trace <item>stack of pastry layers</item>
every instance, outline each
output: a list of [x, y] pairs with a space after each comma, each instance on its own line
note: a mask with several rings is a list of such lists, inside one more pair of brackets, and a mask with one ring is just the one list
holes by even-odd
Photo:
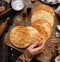
[[39, 44], [40, 46], [43, 41], [45, 42], [48, 38], [49, 40], [49, 38], [51, 35], [54, 22], [54, 16], [55, 14], [53, 9], [49, 6], [43, 4], [38, 6], [37, 6], [32, 13], [31, 22], [31, 26], [26, 26], [28, 27], [24, 26], [17, 26], [12, 29], [10, 33], [10, 41], [12, 44], [13, 45], [18, 48], [25, 48], [32, 44], [33, 43], [37, 41], [39, 42]]
[[47, 5], [42, 5], [44, 4], [41, 5], [37, 7], [36, 8], [33, 12], [31, 20], [32, 24], [32, 26], [36, 28], [40, 33], [40, 35], [42, 35], [45, 39], [46, 41], [51, 35], [54, 22], [54, 18], [55, 14], [53, 9], [49, 6]]

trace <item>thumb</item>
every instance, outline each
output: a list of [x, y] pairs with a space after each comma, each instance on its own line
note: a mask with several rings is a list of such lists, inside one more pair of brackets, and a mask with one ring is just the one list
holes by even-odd
[[36, 42], [30, 46], [32, 48], [37, 47], [39, 45], [38, 41]]

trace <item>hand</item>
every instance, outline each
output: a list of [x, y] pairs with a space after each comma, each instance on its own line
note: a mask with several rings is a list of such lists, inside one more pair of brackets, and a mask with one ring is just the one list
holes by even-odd
[[33, 57], [38, 54], [41, 53], [44, 49], [45, 42], [44, 41], [40, 47], [37, 41], [36, 43], [33, 44], [29, 47], [27, 49], [29, 52]]

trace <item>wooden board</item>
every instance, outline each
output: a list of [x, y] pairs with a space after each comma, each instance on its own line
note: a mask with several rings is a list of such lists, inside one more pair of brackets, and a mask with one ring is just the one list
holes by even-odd
[[[34, 2], [36, 3], [31, 3], [31, 0], [24, 0], [25, 6], [23, 10], [18, 13], [17, 14], [14, 19], [13, 24], [10, 28], [8, 32], [6, 34], [4, 39], [4, 43], [9, 46], [16, 49], [17, 50], [21, 52], [24, 52], [25, 49], [19, 49], [15, 47], [10, 43], [9, 34], [11, 30], [14, 26], [21, 25], [25, 25], [26, 26], [30, 25], [31, 21], [30, 23], [31, 15], [31, 14], [30, 12], [29, 17], [26, 10], [28, 9], [26, 8], [31, 8], [31, 11], [32, 12], [35, 7], [41, 4], [39, 1]], [[52, 34], [50, 39], [48, 39], [46, 43], [44, 52], [43, 53], [38, 55], [37, 57], [36, 55], [36, 59], [43, 62], [50, 62], [50, 61], [53, 56], [55, 52], [55, 46], [59, 44], [60, 44], [60, 39], [55, 37], [56, 27], [57, 24], [59, 24], [59, 20], [57, 16], [55, 18], [55, 22], [53, 30], [53, 34]], [[51, 39], [56, 39], [58, 42], [58, 44], [55, 44], [51, 43]], [[53, 54], [52, 55], [52, 53], [53, 53]]]
[[[31, 8], [31, 11], [33, 11], [34, 8], [36, 7], [37, 5], [42, 4], [38, 1], [33, 4], [33, 3], [31, 3], [31, 1], [28, 1], [28, 0], [25, 1], [25, 0], [24, 1], [25, 2], [25, 8], [21, 11], [17, 13], [17, 15], [15, 17], [13, 22], [13, 25], [10, 27], [9, 31], [6, 34], [4, 39], [4, 43], [7, 44], [9, 46], [13, 47], [14, 48], [22, 52], [23, 52], [24, 49], [18, 49], [18, 48], [16, 48], [15, 47], [11, 45], [10, 40], [9, 40], [9, 34], [11, 30], [14, 26], [17, 26], [17, 25], [24, 25], [27, 26], [27, 25], [30, 25], [31, 13], [28, 16], [26, 10], [27, 10], [27, 8]], [[24, 16], [24, 14], [26, 15]], [[25, 17], [24, 19], [23, 17]], [[25, 16], [26, 16], [26, 17]], [[8, 37], [8, 38], [7, 38]]]
[[[36, 57], [39, 61], [46, 62], [50, 62], [51, 60], [52, 58], [53, 60], [53, 57], [57, 55], [58, 51], [56, 53], [56, 46], [57, 48], [60, 47], [60, 38], [56, 38], [55, 34], [56, 32], [56, 25], [60, 24], [59, 23], [59, 20], [57, 16], [55, 16], [55, 21], [52, 34], [50, 39], [47, 40], [45, 46], [45, 51], [42, 51], [44, 52]], [[51, 42], [52, 38], [53, 39], [54, 39], [58, 42], [56, 43]], [[58, 44], [59, 44], [59, 45], [58, 46]], [[53, 62], [54, 61], [52, 61], [52, 62]]]

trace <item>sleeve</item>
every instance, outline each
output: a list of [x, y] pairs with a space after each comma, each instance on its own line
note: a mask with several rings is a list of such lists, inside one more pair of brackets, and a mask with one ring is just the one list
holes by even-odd
[[30, 62], [32, 58], [32, 57], [28, 50], [27, 50], [23, 53], [25, 54], [23, 54], [17, 58], [16, 62]]

